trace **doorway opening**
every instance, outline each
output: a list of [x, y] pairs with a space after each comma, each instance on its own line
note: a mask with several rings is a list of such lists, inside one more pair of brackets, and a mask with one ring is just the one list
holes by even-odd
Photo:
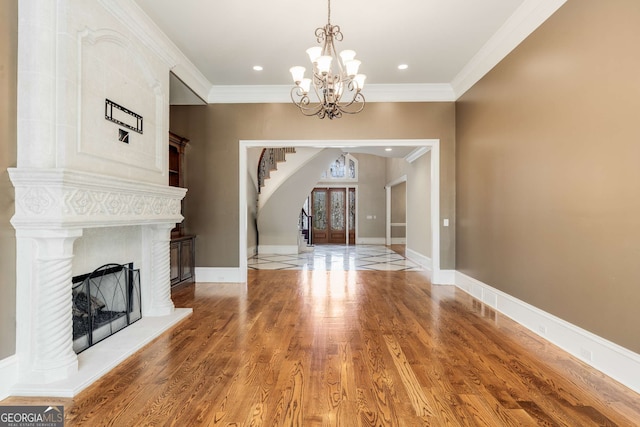
[[441, 274], [440, 265], [440, 231], [439, 227], [440, 219], [440, 162], [439, 139], [379, 139], [373, 140], [239, 140], [239, 190], [241, 197], [239, 197], [239, 281], [247, 282], [247, 269], [248, 261], [247, 252], [248, 208], [248, 182], [247, 165], [248, 149], [256, 147], [297, 147], [342, 148], [346, 150], [355, 147], [411, 147], [422, 148], [426, 151], [431, 151], [430, 190], [425, 192], [425, 196], [430, 198], [431, 216], [430, 227], [431, 231], [432, 279], [434, 283], [438, 283]]

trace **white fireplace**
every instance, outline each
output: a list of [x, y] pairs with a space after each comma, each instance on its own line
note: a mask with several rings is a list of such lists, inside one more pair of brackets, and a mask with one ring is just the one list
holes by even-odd
[[[172, 70], [194, 76], [194, 81], [204, 81], [190, 62], [149, 20], [132, 0], [20, 0], [19, 5], [17, 167], [8, 170], [15, 189], [15, 213], [12, 223], [16, 231], [16, 354], [12, 359], [17, 367], [9, 392], [14, 395], [72, 396], [169, 327], [190, 314], [190, 309], [174, 309], [170, 289], [169, 257], [170, 231], [182, 218], [179, 205], [187, 190], [168, 186], [169, 76]], [[142, 319], [78, 355], [72, 350], [72, 276], [90, 272], [102, 264], [132, 262], [140, 269]]]
[[[187, 190], [83, 172], [55, 169], [15, 169], [8, 170], [16, 190], [16, 213], [12, 220], [17, 236], [18, 281], [17, 304], [17, 354], [19, 362], [19, 381], [12, 391], [13, 395], [41, 395], [72, 396], [146, 343], [191, 313], [190, 309], [175, 309], [171, 298], [169, 268], [169, 252], [170, 230], [181, 220], [180, 203]], [[140, 272], [142, 304], [142, 320], [125, 329], [77, 356], [72, 347], [72, 312], [71, 277], [79, 271], [113, 261], [118, 261], [117, 256], [136, 259]]]

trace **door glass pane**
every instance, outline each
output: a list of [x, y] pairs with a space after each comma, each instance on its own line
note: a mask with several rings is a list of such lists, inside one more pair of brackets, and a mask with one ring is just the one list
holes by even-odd
[[345, 230], [345, 215], [344, 196], [344, 192], [340, 191], [331, 191], [331, 209], [330, 207], [331, 214], [331, 226], [330, 224], [332, 230]]
[[326, 199], [326, 191], [320, 190], [314, 191], [313, 206], [313, 218], [314, 228], [320, 230], [325, 230], [327, 227]]
[[349, 231], [354, 231], [355, 229], [355, 205], [356, 207], [355, 190], [353, 189], [349, 189]]

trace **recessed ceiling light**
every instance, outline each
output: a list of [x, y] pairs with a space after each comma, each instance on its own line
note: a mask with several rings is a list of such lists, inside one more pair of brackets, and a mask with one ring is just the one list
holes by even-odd
[[392, 148], [385, 148], [385, 151], [389, 152], [392, 151]]
[[258, 71], [262, 71], [263, 69], [263, 67], [258, 65], [254, 65], [256, 66], [253, 66], [253, 70]]
[[401, 64], [396, 67], [400, 70], [406, 70], [408, 68], [408, 64]]

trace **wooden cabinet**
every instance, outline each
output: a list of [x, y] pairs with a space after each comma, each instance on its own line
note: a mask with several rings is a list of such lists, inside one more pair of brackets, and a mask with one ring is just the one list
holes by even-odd
[[[178, 223], [171, 233], [170, 254], [170, 269], [171, 287], [194, 282], [195, 256], [195, 236], [191, 235], [184, 235], [183, 223]], [[185, 187], [185, 161], [184, 157], [187, 144], [189, 140], [170, 132], [169, 135], [169, 186]], [[184, 213], [184, 201], [182, 212]]]
[[[171, 186], [180, 187], [185, 187], [185, 163], [184, 156], [186, 147], [189, 141], [188, 139], [169, 132], [169, 167], [168, 176], [169, 180], [168, 184]], [[183, 223], [178, 223], [172, 231], [172, 237], [183, 236]], [[184, 207], [184, 200], [181, 205]]]
[[181, 236], [172, 238], [170, 245], [170, 269], [171, 287], [191, 283], [196, 279], [194, 275], [195, 263], [195, 236]]

